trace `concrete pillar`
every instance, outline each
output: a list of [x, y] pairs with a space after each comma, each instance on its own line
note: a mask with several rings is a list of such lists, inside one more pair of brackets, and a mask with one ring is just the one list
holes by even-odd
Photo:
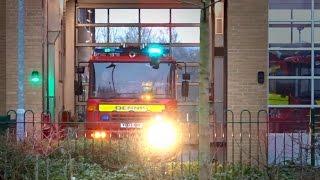
[[75, 38], [74, 40], [75, 34], [75, 25], [74, 27], [75, 21], [75, 0], [71, 0], [67, 2], [66, 7], [66, 36], [65, 40], [66, 44], [66, 60], [66, 65], [65, 70], [66, 68], [64, 79], [64, 105], [66, 110], [71, 111], [71, 114], [74, 114], [75, 103], [74, 94], [74, 77], [75, 55], [74, 51], [75, 45]]
[[[240, 121], [239, 115], [242, 110], [247, 109], [252, 113], [252, 121], [267, 120], [264, 118], [256, 119], [258, 110], [267, 108], [267, 81], [263, 84], [258, 84], [257, 79], [257, 72], [262, 70], [267, 78], [268, 68], [268, 62], [267, 58], [268, 46], [268, 0], [229, 0], [228, 15], [228, 80], [227, 84], [228, 88], [227, 92], [228, 108], [234, 112], [235, 116], [234, 121]], [[251, 124], [251, 134], [250, 131], [250, 123], [242, 123], [242, 131], [240, 131], [241, 126], [240, 123], [235, 123], [233, 128], [231, 122], [228, 125], [228, 157], [229, 163], [233, 159], [237, 162], [241, 161], [244, 163], [257, 163], [257, 159], [266, 160], [265, 154], [266, 150], [266, 123], [259, 124], [259, 133], [257, 123]], [[249, 122], [248, 113], [244, 113], [243, 122]], [[230, 115], [228, 120], [231, 121]]]

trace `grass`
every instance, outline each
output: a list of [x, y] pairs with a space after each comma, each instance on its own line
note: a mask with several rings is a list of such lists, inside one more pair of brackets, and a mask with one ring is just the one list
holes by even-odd
[[[175, 158], [175, 154], [156, 154], [152, 153], [141, 144], [136, 137], [125, 138], [112, 141], [94, 141], [89, 139], [81, 138], [75, 140], [69, 139], [59, 142], [48, 143], [45, 141], [41, 143], [42, 149], [32, 143], [36, 141], [17, 142], [8, 136], [0, 136], [0, 179], [71, 179], [72, 176], [76, 179], [161, 179], [198, 179], [198, 175], [199, 169], [198, 162], [181, 162]], [[230, 164], [223, 166], [217, 163], [211, 164], [212, 172], [212, 179], [222, 179], [226, 180], [239, 179], [298, 179], [302, 177], [305, 179], [318, 177], [316, 175], [319, 171], [317, 168], [305, 166], [301, 167], [291, 163], [281, 166], [271, 166], [262, 169], [257, 167], [238, 164], [232, 165]]]

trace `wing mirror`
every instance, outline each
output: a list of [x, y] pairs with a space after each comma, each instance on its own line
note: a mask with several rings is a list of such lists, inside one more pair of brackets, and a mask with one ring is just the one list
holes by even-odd
[[181, 82], [183, 83], [182, 84], [181, 91], [182, 97], [188, 97], [189, 91], [189, 82], [185, 80]]
[[188, 97], [189, 93], [189, 86], [190, 74], [185, 72], [182, 76], [183, 79], [182, 84], [181, 91], [182, 97]]
[[[189, 93], [189, 87], [190, 75], [191, 74], [187, 73], [187, 66], [185, 62], [183, 62], [184, 64], [184, 74], [183, 72], [182, 77], [183, 81], [182, 79], [181, 93], [182, 97], [186, 97], [184, 98], [188, 97]], [[182, 69], [182, 66], [177, 63], [177, 67], [180, 69]]]

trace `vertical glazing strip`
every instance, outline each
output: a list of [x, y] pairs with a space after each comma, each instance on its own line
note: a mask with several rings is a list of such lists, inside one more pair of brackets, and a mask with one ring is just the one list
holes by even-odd
[[110, 9], [107, 9], [107, 34], [108, 32], [107, 38], [107, 42], [109, 48], [110, 38]]
[[274, 135], [274, 164], [278, 163], [276, 162], [277, 156], [277, 133], [273, 133]]
[[170, 55], [172, 55], [172, 47], [171, 49], [172, 45], [172, 9], [169, 9], [169, 45]]
[[269, 128], [270, 124], [269, 120], [270, 116], [269, 115], [270, 111], [268, 108], [267, 119], [267, 131], [265, 135], [266, 140], [265, 145], [266, 150], [265, 152], [265, 156], [267, 164], [269, 163], [268, 156], [269, 158]]
[[293, 156], [294, 152], [294, 138], [293, 140], [294, 136], [294, 134], [292, 131], [291, 136], [291, 160], [293, 163], [294, 158], [294, 154]]
[[141, 9], [138, 9], [138, 25], [139, 23], [138, 30], [138, 43], [141, 45], [142, 44], [141, 39]]
[[[315, 82], [314, 73], [314, 68], [315, 62], [314, 57], [315, 59], [314, 52], [315, 54], [314, 47], [314, 35], [315, 31], [314, 20], [315, 22], [314, 15], [314, 7], [315, 9], [314, 2], [316, 0], [312, 0], [311, 9], [311, 46], [312, 50], [311, 55], [311, 73], [312, 77], [311, 84], [311, 106], [310, 123], [308, 124], [311, 124], [312, 128], [310, 132], [311, 143], [313, 143], [314, 131], [313, 125], [314, 119], [313, 114], [314, 116], [314, 112], [313, 108], [315, 107], [314, 94], [315, 89], [314, 88], [314, 80]], [[316, 164], [312, 161], [314, 160], [313, 154], [314, 156], [313, 148], [313, 144], [311, 144], [311, 149], [312, 147], [311, 154], [311, 164], [313, 165]]]
[[232, 125], [232, 163], [234, 164], [235, 163], [234, 160], [234, 139], [235, 141], [234, 136], [234, 115], [232, 111], [232, 123], [231, 121]]
[[286, 159], [286, 138], [285, 138], [287, 133], [283, 133], [283, 165], [285, 165]]
[[252, 147], [252, 119], [250, 111], [249, 114], [249, 164], [251, 167], [252, 153], [252, 149], [251, 151]]
[[315, 120], [316, 116], [315, 112], [316, 113], [315, 109], [312, 108], [310, 111], [311, 114], [310, 115], [311, 119], [309, 120], [311, 121], [310, 124], [310, 129], [311, 143], [310, 141], [311, 145], [311, 166], [315, 166]]
[[311, 79], [312, 77], [311, 82], [311, 108], [313, 108], [315, 106], [314, 101], [314, 61], [315, 63], [314, 58], [314, 0], [312, 0], [311, 9]]
[[256, 146], [257, 145], [256, 149], [257, 147], [257, 162], [259, 168], [260, 165], [260, 143], [261, 145], [260, 140], [260, 123], [259, 125], [260, 121], [260, 114], [261, 110], [259, 110], [257, 118], [257, 140], [258, 138], [257, 142]]

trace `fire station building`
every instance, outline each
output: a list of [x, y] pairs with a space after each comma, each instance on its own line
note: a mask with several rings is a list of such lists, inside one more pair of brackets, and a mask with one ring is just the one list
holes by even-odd
[[[310, 110], [317, 112], [320, 107], [320, 0], [224, 0], [217, 2], [212, 1], [212, 5], [208, 7], [209, 17], [209, 32], [210, 50], [209, 65], [210, 76], [209, 80], [211, 125], [213, 130], [211, 135], [213, 146], [223, 146], [231, 154], [225, 155], [228, 159], [238, 160], [247, 156], [238, 154], [249, 149], [244, 145], [248, 142], [259, 144], [260, 133], [266, 130], [269, 134], [302, 132], [309, 133]], [[177, 61], [185, 63], [187, 71], [192, 75], [189, 81], [189, 97], [183, 97], [180, 90], [184, 68], [177, 70], [176, 95], [181, 119], [196, 124], [198, 119], [200, 42], [200, 17], [203, 4], [197, 0], [50, 0], [25, 0], [24, 93], [24, 109], [34, 111], [36, 119], [40, 121], [41, 112], [48, 111], [57, 119], [61, 111], [69, 111], [74, 120], [85, 121], [87, 100], [91, 95], [89, 89], [89, 74], [87, 69], [88, 61], [95, 48], [110, 47], [118, 47], [124, 45], [142, 46], [143, 44], [160, 43], [169, 48], [171, 56]], [[1, 9], [0, 16], [0, 114], [4, 114], [8, 111], [18, 109], [18, 12], [18, 0], [2, 0], [0, 4]], [[225, 121], [261, 121], [261, 125], [226, 125]], [[244, 144], [241, 148], [229, 142], [238, 138]], [[253, 149], [253, 154], [259, 155], [266, 153], [266, 149]], [[83, 93], [78, 94], [76, 87], [80, 80], [83, 87]], [[77, 73], [77, 67], [84, 67], [84, 74]], [[276, 148], [269, 144], [266, 148]], [[265, 122], [276, 123], [270, 126]], [[287, 138], [283, 134], [282, 139]], [[303, 139], [309, 139], [306, 135]]]

